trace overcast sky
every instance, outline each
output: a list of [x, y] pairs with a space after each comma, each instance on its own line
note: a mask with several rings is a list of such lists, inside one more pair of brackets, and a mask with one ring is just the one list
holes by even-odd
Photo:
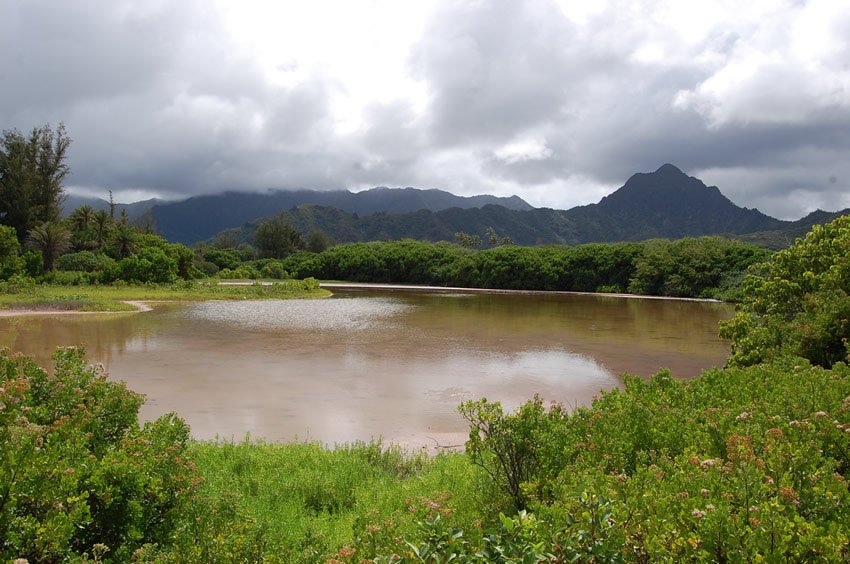
[[111, 188], [119, 200], [273, 188], [360, 189], [376, 186], [438, 188], [461, 194], [519, 195], [533, 205], [564, 208], [598, 201], [636, 172], [650, 172], [668, 161], [719, 189], [736, 203], [782, 218], [798, 218], [816, 208], [835, 210], [850, 206], [850, 7], [848, 0], [799, 1], [502, 1], [140, 0], [3, 0], [0, 4], [0, 129], [28, 130], [37, 125], [65, 123], [74, 141], [69, 154], [71, 192], [103, 195]]

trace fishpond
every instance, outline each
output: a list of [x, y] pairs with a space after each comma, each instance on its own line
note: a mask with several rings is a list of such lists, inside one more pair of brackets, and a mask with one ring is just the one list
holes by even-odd
[[141, 313], [8, 317], [0, 319], [0, 345], [33, 356], [44, 366], [51, 366], [50, 356], [57, 346], [83, 345], [91, 362], [104, 364], [111, 376], [148, 396], [141, 415], [148, 420], [173, 410], [188, 421], [196, 438], [242, 439], [245, 435], [270, 440], [318, 440], [330, 444], [378, 437], [412, 447], [462, 444], [467, 426], [455, 410], [462, 401], [486, 397], [512, 409], [535, 394], [571, 406], [588, 404], [599, 391], [622, 385], [622, 372], [647, 376], [667, 367], [675, 377], [693, 377], [708, 367], [723, 365], [730, 346], [717, 336], [719, 320], [732, 316], [732, 306], [716, 303], [581, 295], [400, 292], [370, 289], [334, 290], [333, 298], [314, 300], [215, 302], [153, 304], [153, 311]]

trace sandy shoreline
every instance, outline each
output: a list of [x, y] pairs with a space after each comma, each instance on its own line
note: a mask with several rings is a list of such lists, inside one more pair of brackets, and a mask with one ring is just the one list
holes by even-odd
[[124, 300], [121, 302], [135, 307], [135, 311], [89, 311], [67, 310], [45, 309], [6, 309], [0, 310], [0, 317], [32, 316], [37, 315], [79, 315], [102, 314], [134, 313], [151, 311], [152, 309], [147, 302]]

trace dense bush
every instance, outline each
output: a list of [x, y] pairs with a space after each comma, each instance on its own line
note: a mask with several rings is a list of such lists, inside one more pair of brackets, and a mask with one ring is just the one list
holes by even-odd
[[[510, 524], [531, 528], [547, 551], [564, 560], [646, 561], [691, 560], [738, 561], [764, 559], [768, 561], [844, 560], [850, 553], [850, 491], [850, 370], [843, 364], [830, 371], [792, 362], [742, 369], [713, 370], [692, 381], [682, 383], [663, 373], [648, 381], [628, 377], [625, 389], [606, 392], [589, 408], [580, 408], [571, 414], [558, 405], [547, 411], [537, 399], [512, 414], [503, 414], [499, 406], [485, 401], [464, 404], [461, 409], [472, 430], [467, 452], [504, 487], [517, 505], [529, 505], [535, 509], [536, 521]], [[474, 555], [481, 547], [463, 547], [465, 556]]]
[[64, 286], [75, 286], [91, 284], [98, 284], [101, 280], [101, 274], [96, 272], [92, 273], [74, 270], [52, 270], [45, 273], [38, 279], [40, 283]]
[[269, 259], [260, 259], [254, 263], [254, 268], [258, 270], [263, 278], [268, 278], [280, 280], [290, 278], [289, 274], [286, 270], [281, 260]]
[[261, 278], [261, 273], [257, 271], [254, 267], [249, 264], [243, 264], [232, 270], [225, 268], [218, 272], [218, 277], [222, 279], [230, 279], [243, 280], [248, 279], [252, 280]]
[[750, 265], [764, 260], [771, 254], [767, 250], [716, 237], [685, 238], [677, 241], [654, 240], [643, 243], [643, 251], [634, 263], [634, 269], [628, 285], [629, 293], [674, 296], [715, 297], [718, 291], [726, 290], [736, 274], [745, 272]]
[[162, 542], [169, 538], [194, 488], [196, 477], [183, 453], [189, 437], [187, 425], [170, 414], [140, 428], [136, 418], [143, 397], [127, 390], [124, 385], [108, 381], [101, 371], [84, 365], [82, 351], [64, 348], [55, 354], [55, 375], [50, 375], [27, 359], [0, 351], [0, 482], [4, 489], [0, 504], [0, 555], [3, 559], [26, 558], [33, 562], [58, 561], [75, 554], [93, 554], [98, 544], [106, 545], [114, 557], [128, 560], [133, 551], [148, 542]]
[[746, 277], [743, 289], [744, 298], [735, 318], [722, 326], [722, 335], [732, 340], [732, 355], [729, 363], [736, 365], [751, 365], [785, 354], [799, 355], [826, 368], [848, 357], [848, 338], [850, 334], [850, 216], [843, 216], [824, 226], [815, 226], [809, 234], [790, 248], [777, 253], [766, 263]]
[[203, 254], [203, 259], [208, 262], [215, 264], [219, 270], [227, 268], [232, 270], [237, 268], [241, 264], [242, 260], [238, 253], [233, 250], [228, 250], [213, 248], [207, 248]]
[[56, 262], [56, 266], [59, 270], [89, 272], [101, 271], [107, 269], [116, 262], [112, 259], [104, 254], [95, 253], [90, 251], [81, 251], [79, 252], [66, 254], [59, 257]]
[[30, 277], [38, 277], [44, 273], [44, 264], [42, 255], [39, 252], [28, 251], [21, 255], [24, 265], [24, 274]]
[[122, 280], [126, 282], [155, 283], [170, 283], [176, 281], [178, 277], [178, 264], [176, 260], [160, 247], [145, 247], [138, 252], [120, 260], [112, 268], [108, 269], [104, 276], [105, 281]]

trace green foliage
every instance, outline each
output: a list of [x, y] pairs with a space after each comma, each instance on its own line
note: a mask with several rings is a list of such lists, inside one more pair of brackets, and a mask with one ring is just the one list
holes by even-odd
[[260, 259], [254, 263], [254, 268], [259, 270], [262, 278], [267, 278], [280, 280], [290, 278], [289, 274], [285, 269], [283, 261], [272, 259]]
[[225, 268], [218, 272], [218, 277], [222, 279], [239, 280], [254, 280], [262, 277], [261, 273], [257, 271], [254, 267], [248, 264], [243, 264], [232, 270]]
[[768, 251], [724, 239], [708, 237], [678, 241], [652, 241], [644, 243], [600, 243], [575, 246], [523, 247], [508, 245], [480, 251], [446, 243], [428, 243], [410, 240], [339, 245], [319, 254], [296, 253], [283, 262], [285, 269], [295, 277], [312, 276], [322, 279], [510, 289], [595, 292], [600, 291], [646, 293], [650, 294], [701, 297], [717, 297], [732, 296], [731, 291], [748, 266], [764, 258]]
[[0, 555], [5, 561], [23, 557], [33, 561], [55, 561], [92, 552], [97, 544], [104, 544], [115, 559], [128, 560], [133, 551], [146, 543], [168, 542], [196, 487], [196, 476], [184, 454], [188, 441], [188, 426], [171, 414], [139, 428], [136, 417], [143, 397], [127, 390], [123, 384], [108, 381], [102, 370], [85, 366], [82, 350], [64, 349], [55, 353], [55, 371], [52, 376], [25, 358], [0, 352], [0, 495]]
[[95, 253], [91, 251], [81, 251], [74, 253], [70, 253], [63, 255], [57, 260], [56, 265], [59, 270], [87, 272], [93, 272], [102, 271], [112, 266], [116, 262], [112, 259], [104, 254]]
[[485, 231], [485, 235], [487, 242], [489, 246], [494, 247], [508, 245], [513, 245], [513, 241], [509, 236], [499, 237], [496, 231], [493, 227], [488, 227]]
[[212, 498], [231, 495], [237, 507], [256, 518], [258, 524], [266, 529], [266, 553], [289, 562], [324, 562], [331, 558], [352, 562], [374, 558], [406, 547], [401, 539], [407, 536], [413, 540], [420, 521], [430, 517], [434, 510], [444, 513], [443, 524], [452, 527], [471, 524], [476, 513], [476, 471], [459, 455], [430, 458], [405, 453], [397, 447], [384, 447], [378, 442], [343, 445], [330, 449], [315, 443], [265, 443], [246, 440], [241, 442], [199, 443], [192, 447], [194, 458], [205, 477], [203, 492]]
[[94, 249], [98, 247], [98, 232], [95, 226], [95, 212], [93, 208], [87, 204], [78, 208], [71, 213], [65, 222], [70, 226], [72, 247], [77, 251], [88, 250]]
[[20, 247], [20, 243], [18, 242], [14, 228], [0, 224], [0, 261], [8, 259], [10, 257], [17, 257]]
[[[468, 539], [469, 529], [440, 527], [433, 518], [406, 540], [410, 546], [467, 561], [507, 562], [566, 561], [844, 561], [850, 553], [850, 488], [850, 369], [842, 363], [827, 371], [799, 360], [739, 369], [712, 370], [692, 381], [676, 381], [663, 372], [648, 381], [627, 377], [625, 389], [606, 392], [588, 408], [580, 408], [569, 414], [559, 407], [546, 411], [536, 398], [506, 416], [498, 405], [483, 401], [466, 403], [461, 409], [473, 428], [466, 454], [496, 480], [514, 503], [517, 489], [533, 512], [500, 517], [501, 524], [487, 523], [481, 540]], [[506, 480], [510, 471], [524, 479], [516, 489]]]
[[0, 280], [6, 280], [12, 276], [23, 272], [25, 268], [24, 260], [19, 255], [19, 250], [20, 246], [14, 228], [0, 224]]
[[216, 248], [208, 248], [203, 253], [203, 259], [208, 262], [212, 263], [217, 266], [219, 270], [227, 268], [233, 270], [237, 268], [242, 261], [238, 253], [234, 250], [227, 250]]
[[125, 223], [118, 223], [110, 234], [107, 243], [111, 248], [112, 255], [118, 259], [122, 259], [128, 256], [136, 250], [139, 235], [137, 231]]
[[16, 130], [3, 131], [0, 140], [0, 216], [3, 224], [14, 227], [19, 241], [23, 242], [30, 231], [41, 223], [58, 222], [63, 192], [62, 183], [69, 170], [65, 162], [66, 153], [71, 141], [62, 123], [55, 131], [48, 125], [33, 129], [27, 137]]
[[96, 248], [103, 249], [111, 231], [114, 227], [114, 223], [110, 215], [104, 210], [99, 210], [94, 213], [92, 218], [93, 224], [93, 228], [96, 244]]
[[699, 237], [675, 241], [655, 240], [644, 242], [642, 255], [635, 261], [634, 273], [629, 282], [628, 288], [630, 293], [655, 295], [705, 297], [717, 297], [732, 278], [732, 274], [744, 272], [749, 265], [762, 261], [770, 255], [768, 251], [718, 237]]
[[455, 241], [459, 246], [470, 249], [474, 249], [478, 248], [482, 245], [482, 241], [481, 237], [477, 235], [473, 235], [463, 232], [456, 232], [455, 235]]
[[306, 249], [314, 253], [319, 253], [334, 245], [333, 239], [325, 232], [321, 230], [312, 230], [309, 234], [306, 243]]
[[292, 226], [285, 222], [281, 216], [277, 216], [260, 224], [255, 235], [254, 244], [262, 257], [271, 258], [284, 258], [294, 252], [305, 248], [306, 246], [300, 234]]
[[529, 501], [526, 487], [540, 479], [541, 463], [540, 450], [546, 442], [546, 435], [551, 431], [551, 423], [556, 422], [561, 414], [559, 407], [547, 414], [539, 397], [525, 403], [513, 414], [505, 415], [499, 402], [491, 403], [485, 399], [465, 402], [458, 410], [470, 426], [469, 439], [466, 444], [466, 451], [474, 463], [484, 469], [487, 473], [510, 497], [516, 509], [527, 509]]
[[790, 248], [777, 253], [767, 262], [751, 272], [746, 278], [742, 292], [743, 300], [735, 318], [722, 326], [721, 335], [732, 340], [732, 353], [730, 364], [742, 366], [755, 364], [785, 354], [799, 355], [826, 368], [848, 357], [847, 339], [850, 334], [850, 216], [843, 216], [824, 226], [815, 226], [809, 234]]
[[217, 275], [220, 269], [217, 265], [211, 262], [203, 261], [196, 264], [196, 268], [198, 269], [202, 276], [209, 277], [213, 277]]
[[21, 256], [24, 264], [24, 273], [28, 276], [33, 277], [38, 277], [44, 273], [44, 264], [43, 257], [40, 252], [28, 251]]
[[104, 276], [105, 281], [113, 281], [118, 279], [128, 282], [153, 283], [172, 283], [178, 279], [178, 262], [161, 248], [153, 247], [146, 247], [137, 253], [130, 255], [116, 263], [114, 267], [109, 269]]
[[58, 222], [49, 222], [38, 224], [29, 231], [27, 239], [27, 245], [32, 249], [41, 253], [45, 270], [49, 271], [53, 269], [56, 259], [70, 249], [71, 245], [71, 233], [64, 225]]
[[[40, 284], [46, 284], [60, 286], [76, 286], [94, 284], [100, 283], [102, 279], [101, 273], [97, 272], [90, 273], [76, 270], [52, 270], [42, 275], [39, 279]], [[68, 304], [60, 307], [66, 307], [72, 304]], [[59, 304], [55, 304], [59, 307]]]
[[179, 243], [166, 245], [165, 249], [166, 253], [176, 262], [178, 279], [189, 280], [202, 277], [202, 274], [195, 264], [196, 259], [194, 251]]

